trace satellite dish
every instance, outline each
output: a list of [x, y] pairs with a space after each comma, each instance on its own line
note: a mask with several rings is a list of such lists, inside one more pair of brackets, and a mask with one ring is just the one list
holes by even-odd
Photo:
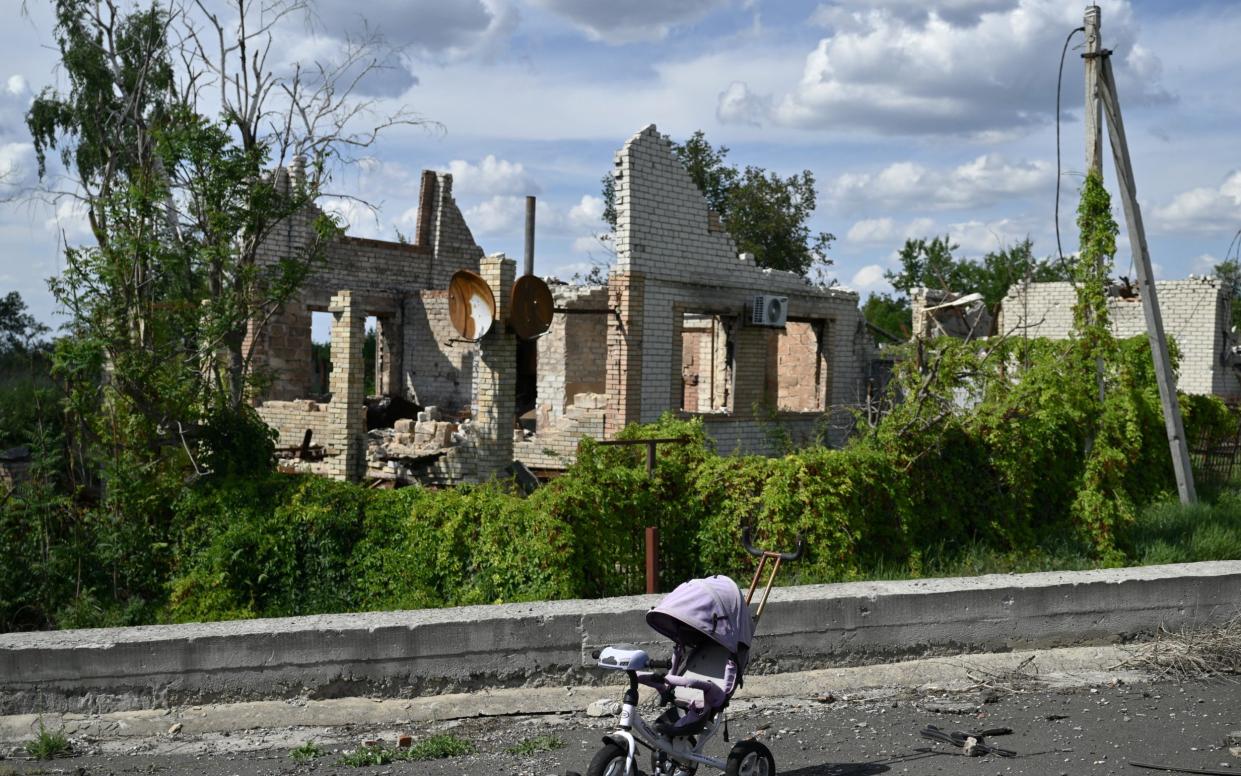
[[494, 296], [487, 282], [478, 274], [465, 270], [459, 270], [452, 276], [449, 286], [449, 317], [454, 328], [463, 339], [477, 341], [487, 334], [494, 322], [496, 307]]
[[523, 340], [532, 340], [547, 332], [552, 322], [554, 309], [553, 297], [547, 285], [542, 279], [532, 275], [526, 275], [517, 279], [512, 288], [509, 324], [516, 335]]

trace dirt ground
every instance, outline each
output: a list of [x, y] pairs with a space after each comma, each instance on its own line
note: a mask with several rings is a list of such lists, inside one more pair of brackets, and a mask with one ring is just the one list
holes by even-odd
[[[1225, 680], [1151, 684], [1113, 679], [1086, 686], [1051, 688], [1036, 682], [950, 693], [902, 688], [870, 689], [835, 697], [820, 687], [786, 697], [747, 699], [742, 689], [729, 711], [732, 742], [754, 735], [768, 744], [775, 756], [779, 773], [795, 776], [870, 776], [874, 774], [959, 774], [963, 776], [1038, 776], [1154, 773], [1129, 765], [1137, 762], [1241, 772], [1241, 758], [1231, 754], [1224, 737], [1241, 728], [1241, 683]], [[5, 745], [0, 774], [207, 774], [211, 776], [257, 776], [261, 774], [461, 774], [479, 776], [564, 774], [567, 770], [584, 771], [603, 734], [613, 727], [616, 719], [571, 712], [425, 722], [255, 729], [150, 738], [74, 739], [74, 755], [47, 761], [28, 760], [22, 747]], [[475, 754], [438, 760], [356, 768], [338, 763], [344, 754], [368, 740], [381, 740], [391, 747], [402, 732], [417, 740], [447, 732], [473, 743]], [[970, 757], [917, 735], [928, 724], [952, 731], [1010, 726], [1014, 733], [990, 741], [1018, 753], [1014, 758]], [[510, 754], [509, 748], [542, 735], [564, 743], [556, 750], [527, 755]], [[305, 763], [292, 760], [289, 750], [309, 740], [320, 746], [325, 755]], [[729, 745], [717, 739], [707, 752], [723, 758]], [[595, 688], [602, 700], [607, 688]]]

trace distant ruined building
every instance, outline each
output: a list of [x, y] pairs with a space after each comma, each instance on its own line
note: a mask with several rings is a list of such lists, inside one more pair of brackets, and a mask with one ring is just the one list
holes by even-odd
[[[605, 286], [551, 285], [556, 312], [550, 331], [531, 343], [519, 343], [506, 322], [516, 263], [502, 255], [487, 256], [474, 239], [453, 197], [451, 175], [424, 171], [413, 244], [344, 237], [329, 245], [325, 262], [260, 332], [252, 325], [253, 367], [269, 381], [254, 402], [259, 414], [278, 431], [284, 467], [348, 479], [439, 484], [483, 480], [505, 471], [514, 460], [537, 472], [563, 471], [573, 460], [581, 437], [609, 438], [629, 423], [653, 421], [666, 411], [701, 417], [721, 452], [773, 453], [773, 425], [792, 441], [843, 443], [853, 420], [845, 410], [863, 400], [870, 389], [874, 348], [852, 291], [814, 286], [796, 274], [759, 268], [749, 254], [740, 254], [664, 137], [651, 125], [629, 139], [615, 156], [617, 262]], [[448, 322], [448, 283], [458, 269], [481, 273], [497, 300], [496, 325], [478, 342], [462, 341]], [[332, 313], [330, 398], [317, 395], [310, 322], [315, 311]], [[311, 210], [289, 220], [263, 248], [261, 260], [274, 263], [310, 239]], [[376, 319], [375, 398], [364, 397], [364, 321]], [[284, 185], [300, 184], [281, 169]]]

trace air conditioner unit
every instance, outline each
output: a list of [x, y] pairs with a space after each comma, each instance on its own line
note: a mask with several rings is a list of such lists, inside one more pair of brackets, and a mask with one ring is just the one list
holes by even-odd
[[788, 297], [761, 295], [754, 295], [751, 313], [751, 324], [759, 326], [782, 327], [786, 325], [788, 310]]

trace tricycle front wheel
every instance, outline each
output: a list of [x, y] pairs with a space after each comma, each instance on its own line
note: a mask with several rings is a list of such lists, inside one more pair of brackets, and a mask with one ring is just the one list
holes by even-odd
[[760, 742], [753, 740], [744, 740], [737, 743], [732, 749], [728, 757], [725, 772], [725, 776], [775, 776], [776, 772], [774, 759], [768, 748]]
[[[629, 750], [612, 741], [606, 741], [593, 758], [588, 768], [586, 776], [625, 776]], [[640, 776], [640, 773], [635, 766], [631, 776]]]

